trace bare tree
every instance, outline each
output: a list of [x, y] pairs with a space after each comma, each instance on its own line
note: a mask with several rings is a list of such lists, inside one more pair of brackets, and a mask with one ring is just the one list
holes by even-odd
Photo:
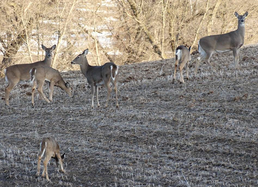
[[[78, 51], [90, 48], [93, 55], [92, 64], [101, 65], [108, 61], [112, 61], [119, 65], [144, 61], [149, 61], [174, 57], [175, 48], [179, 45], [191, 45], [193, 50], [197, 50], [197, 41], [202, 37], [211, 34], [215, 34], [226, 33], [235, 28], [236, 22], [232, 17], [233, 11], [243, 12], [247, 10], [251, 16], [247, 18], [254, 20], [258, 6], [258, 3], [245, 0], [232, 0], [226, 1], [218, 0], [214, 1], [182, 0], [178, 1], [162, 0], [143, 0], [139, 1], [133, 0], [90, 0], [86, 1], [80, 0], [50, 0], [46, 1], [36, 0], [32, 1], [22, 0], [1, 0], [0, 5], [0, 24], [1, 28], [0, 39], [0, 72], [9, 65], [23, 63], [29, 63], [43, 58], [43, 54], [40, 47], [42, 43], [49, 46], [56, 44], [57, 48], [52, 66], [59, 70], [72, 68], [69, 62], [76, 56]], [[258, 31], [247, 25], [246, 34], [246, 44], [254, 41]]]

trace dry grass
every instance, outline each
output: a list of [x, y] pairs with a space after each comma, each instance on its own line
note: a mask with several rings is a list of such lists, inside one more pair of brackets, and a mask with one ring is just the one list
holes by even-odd
[[[102, 107], [91, 110], [91, 99], [90, 90], [86, 85], [86, 79], [78, 72], [71, 72], [63, 73], [64, 79], [69, 81], [73, 84], [75, 91], [74, 98], [70, 98], [58, 88], [55, 87], [54, 102], [50, 104], [40, 100], [35, 101], [35, 108], [31, 108], [30, 88], [20, 84], [11, 93], [10, 108], [5, 107], [3, 100], [0, 104], [1, 121], [0, 158], [1, 171], [0, 178], [2, 186], [153, 186], [257, 186], [258, 170], [257, 154], [258, 149], [258, 57], [258, 47], [242, 48], [241, 66], [240, 70], [231, 69], [229, 65], [234, 60], [231, 53], [214, 55], [213, 60], [216, 64], [216, 72], [210, 65], [204, 64], [200, 66], [201, 70], [197, 76], [193, 76], [193, 66], [190, 70], [190, 79], [183, 85], [178, 83], [172, 84], [173, 59], [169, 60], [122, 66], [120, 73], [119, 109], [115, 108], [114, 91], [110, 109]], [[66, 152], [65, 168], [67, 175], [59, 173], [52, 160], [48, 170], [51, 184], [41, 177], [35, 179], [37, 155], [42, 137], [50, 135], [55, 136], [61, 147], [61, 153]], [[103, 107], [106, 99], [106, 89], [100, 89], [100, 100]], [[1, 79], [0, 96], [4, 98], [4, 79]]]

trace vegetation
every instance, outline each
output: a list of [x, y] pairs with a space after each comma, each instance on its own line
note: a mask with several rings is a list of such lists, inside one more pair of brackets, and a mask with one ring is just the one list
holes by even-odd
[[52, 64], [52, 67], [62, 70], [71, 68], [70, 63], [71, 59], [86, 48], [90, 48], [92, 61], [96, 65], [100, 65], [108, 61], [112, 61], [120, 65], [122, 64], [170, 58], [174, 56], [174, 51], [177, 46], [183, 44], [191, 45], [193, 50], [197, 49], [197, 43], [199, 38], [206, 35], [224, 33], [236, 29], [236, 20], [233, 14], [237, 10], [240, 14], [246, 11], [250, 11], [247, 19], [246, 40], [245, 44], [257, 43], [257, 30], [255, 29], [258, 4], [256, 1], [241, 0], [231, 0], [227, 1], [217, 0], [213, 1], [191, 0], [174, 1], [172, 0], [97, 0], [35, 0], [31, 1], [23, 0], [2, 0], [0, 3], [0, 22], [1, 30], [0, 34], [1, 70], [10, 65], [18, 63], [29, 63], [38, 60], [43, 55], [40, 47], [42, 43], [49, 46], [57, 44], [56, 54]]

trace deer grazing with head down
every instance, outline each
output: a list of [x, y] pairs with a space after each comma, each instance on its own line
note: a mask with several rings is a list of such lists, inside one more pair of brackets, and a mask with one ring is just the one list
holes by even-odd
[[82, 74], [86, 77], [88, 82], [91, 86], [92, 100], [92, 108], [94, 108], [94, 95], [96, 90], [97, 103], [98, 107], [100, 106], [98, 98], [98, 86], [103, 85], [107, 88], [107, 95], [106, 108], [108, 105], [109, 99], [111, 91], [112, 91], [110, 87], [110, 83], [112, 83], [114, 87], [116, 95], [116, 107], [119, 107], [118, 103], [117, 90], [117, 82], [118, 66], [111, 62], [105, 64], [101, 66], [93, 66], [89, 65], [87, 59], [86, 55], [87, 55], [89, 50], [88, 49], [84, 50], [82, 54], [78, 55], [71, 63], [72, 64], [79, 64], [81, 69]]
[[59, 164], [61, 168], [60, 172], [66, 173], [63, 167], [63, 165], [64, 153], [61, 157], [60, 153], [60, 149], [59, 145], [56, 140], [52, 137], [46, 137], [45, 139], [44, 137], [40, 145], [40, 151], [38, 155], [37, 170], [36, 176], [39, 176], [40, 174], [40, 168], [41, 160], [45, 154], [45, 158], [43, 162], [44, 166], [43, 172], [42, 173], [42, 177], [46, 177], [47, 180], [50, 181], [49, 178], [47, 169], [47, 165], [51, 158], [53, 158], [56, 160], [57, 168]]
[[6, 81], [8, 84], [6, 88], [5, 89], [5, 99], [6, 105], [10, 106], [9, 105], [9, 96], [12, 89], [21, 81], [30, 79], [30, 71], [33, 67], [34, 68], [42, 66], [46, 66], [50, 67], [51, 65], [51, 64], [53, 53], [52, 54], [53, 50], [57, 47], [54, 44], [51, 48], [47, 48], [43, 45], [42, 44], [42, 48], [45, 52], [45, 59], [42, 61], [35, 62], [30, 64], [19, 64], [11, 66], [5, 69], [5, 77]]
[[238, 26], [237, 30], [224, 34], [207, 36], [200, 39], [199, 42], [198, 50], [201, 56], [202, 57], [197, 60], [197, 63], [195, 69], [195, 74], [197, 74], [200, 59], [207, 60], [208, 63], [210, 63], [210, 59], [213, 53], [216, 52], [233, 51], [234, 61], [235, 67], [238, 68], [239, 56], [239, 51], [241, 47], [244, 43], [245, 29], [245, 19], [248, 14], [248, 12], [242, 15], [240, 15], [236, 12], [235, 11], [235, 15], [238, 19]]
[[[52, 102], [53, 98], [54, 85], [55, 86], [59, 87], [63, 90], [71, 97], [72, 97], [71, 90], [71, 88], [68, 82], [64, 82], [64, 81], [59, 72], [59, 71], [56, 70], [50, 67], [42, 67], [44, 66], [40, 67], [34, 68], [30, 70], [31, 81], [33, 82], [32, 93], [32, 106], [34, 106], [34, 96], [35, 90], [38, 84], [38, 91], [43, 98], [49, 103]], [[46, 80], [50, 82], [49, 89], [49, 100], [48, 100], [43, 92], [43, 86]]]
[[188, 75], [189, 67], [189, 61], [191, 60], [191, 56], [190, 53], [191, 47], [189, 47], [189, 49], [186, 47], [182, 45], [181, 44], [178, 48], [177, 46], [175, 57], [176, 59], [174, 73], [173, 82], [175, 81], [176, 77], [176, 72], [178, 64], [179, 62], [180, 66], [179, 64], [180, 76], [180, 82], [183, 83], [184, 83], [183, 69], [186, 64], [187, 79], [189, 79], [189, 73]]

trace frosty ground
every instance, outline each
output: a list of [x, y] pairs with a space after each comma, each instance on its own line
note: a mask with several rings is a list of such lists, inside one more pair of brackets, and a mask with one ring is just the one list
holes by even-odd
[[[34, 108], [31, 107], [31, 87], [29, 82], [20, 84], [11, 92], [10, 107], [6, 107], [3, 99], [0, 103], [0, 121], [1, 125], [0, 154], [0, 181], [3, 186], [148, 186], [258, 186], [258, 180], [258, 49], [256, 45], [241, 49], [240, 67], [238, 71], [232, 68], [233, 57], [232, 53], [215, 54], [212, 59], [215, 65], [201, 64], [198, 75], [194, 76], [194, 62], [190, 68], [190, 79], [184, 85], [177, 82], [172, 84], [172, 74], [174, 67], [174, 59], [126, 65], [120, 67], [119, 80], [119, 108], [115, 108], [115, 99], [113, 91], [109, 107], [105, 109], [106, 93], [105, 87], [100, 89], [100, 97], [101, 107], [91, 109], [91, 95], [86, 80], [80, 72], [72, 71], [62, 73], [64, 79], [72, 84], [74, 94], [71, 99], [60, 88], [55, 88], [54, 101], [49, 104], [42, 100], [36, 99]], [[41, 177], [35, 178], [36, 168], [40, 140], [46, 136], [54, 136], [59, 142], [61, 149], [61, 153], [66, 152], [65, 167], [67, 174], [59, 173], [53, 159], [48, 168], [51, 184]], [[2, 78], [0, 89], [1, 98], [4, 99], [4, 89], [6, 84]], [[49, 95], [46, 87], [45, 94]]]

